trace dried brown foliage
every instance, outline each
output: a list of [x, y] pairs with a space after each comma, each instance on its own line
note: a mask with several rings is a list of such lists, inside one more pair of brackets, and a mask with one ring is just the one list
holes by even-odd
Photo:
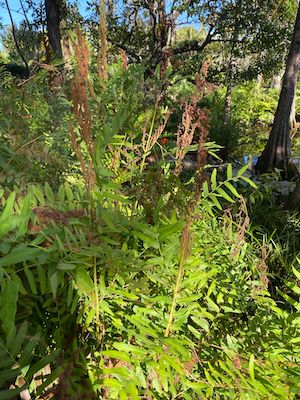
[[[93, 89], [88, 77], [89, 71], [89, 51], [87, 43], [82, 33], [78, 27], [76, 33], [76, 39], [70, 39], [74, 53], [76, 62], [76, 66], [73, 77], [69, 81], [71, 98], [73, 103], [73, 112], [80, 129], [80, 137], [79, 139], [72, 124], [69, 125], [69, 130], [73, 149], [80, 163], [86, 187], [89, 192], [95, 184], [96, 180], [96, 176], [91, 159], [95, 154], [95, 143], [91, 133], [92, 123], [92, 118], [89, 103], [89, 93], [93, 94]], [[88, 158], [84, 157], [81, 147], [80, 142], [84, 142], [88, 152]]]
[[72, 46], [74, 50], [76, 62], [76, 68], [75, 73], [70, 82], [70, 91], [73, 104], [73, 111], [77, 121], [81, 129], [81, 135], [86, 144], [89, 151], [93, 150], [92, 149], [91, 124], [91, 115], [89, 105], [88, 87], [89, 57], [89, 52], [87, 44], [82, 34], [78, 28], [76, 34], [77, 40], [72, 40]]
[[[38, 216], [39, 220], [44, 224], [46, 224], [52, 221], [64, 224], [68, 223], [70, 218], [78, 218], [84, 215], [84, 211], [82, 210], [76, 210], [62, 211], [48, 207], [47, 207], [40, 206], [34, 209], [33, 210], [34, 214]], [[38, 231], [37, 226], [32, 226], [33, 230]]]
[[184, 110], [181, 123], [177, 132], [177, 138], [176, 161], [175, 174], [178, 175], [182, 172], [182, 162], [190, 146], [195, 139], [198, 143], [197, 162], [197, 168], [203, 167], [206, 160], [206, 153], [204, 148], [204, 144], [207, 138], [210, 120], [208, 109], [198, 107], [198, 102], [206, 95], [215, 89], [215, 86], [207, 82], [206, 80], [209, 64], [208, 62], [204, 62], [201, 69], [201, 73], [195, 75], [196, 85], [197, 89], [192, 97], [184, 103]]
[[123, 70], [126, 70], [128, 66], [127, 57], [126, 51], [122, 49], [121, 48], [120, 53], [121, 61]]

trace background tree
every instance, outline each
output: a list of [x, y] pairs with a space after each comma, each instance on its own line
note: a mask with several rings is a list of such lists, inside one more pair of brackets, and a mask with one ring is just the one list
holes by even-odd
[[272, 129], [266, 146], [261, 156], [258, 161], [256, 168], [261, 173], [277, 168], [283, 171], [283, 176], [287, 178], [299, 173], [292, 162], [290, 131], [290, 116], [292, 108], [297, 80], [300, 67], [300, 4], [299, 6], [289, 52], [286, 63], [285, 73], [283, 78], [282, 87]]
[[[15, 29], [15, 36], [18, 42], [24, 56], [24, 58], [30, 62], [34, 60], [40, 62], [38, 61], [42, 61], [45, 56], [45, 49], [43, 45], [43, 35], [39, 28], [37, 30], [33, 24], [28, 25], [24, 22], [21, 22]], [[2, 43], [6, 51], [9, 58], [10, 62], [17, 63], [23, 63], [19, 53], [14, 45], [14, 40], [11, 27], [6, 27], [0, 34]]]
[[296, 183], [296, 186], [294, 190], [289, 196], [286, 203], [286, 208], [292, 210], [300, 209], [300, 179], [298, 179]]
[[62, 59], [61, 35], [60, 28], [60, 24], [62, 17], [62, 4], [61, 0], [45, 0], [46, 19], [47, 23], [47, 27], [49, 42], [53, 56], [58, 59]]
[[[212, 47], [211, 54], [216, 61], [212, 69], [217, 72], [221, 68], [224, 75], [228, 65], [228, 57], [220, 64], [219, 52], [213, 50], [217, 44], [223, 44], [225, 49], [234, 48], [234, 58], [240, 61], [241, 70], [240, 74], [244, 73], [244, 80], [256, 76], [269, 68], [278, 70], [283, 58], [278, 56], [278, 50], [284, 53], [289, 36], [292, 29], [291, 18], [295, 9], [293, 0], [249, 1], [239, 2], [235, 0], [217, 1], [203, 1], [199, 7], [198, 2], [191, 1], [187, 2], [183, 1], [169, 2], [167, 7], [165, 1], [143, 0], [132, 2], [118, 2], [119, 9], [110, 20], [108, 24], [108, 39], [113, 45], [126, 51], [130, 61], [146, 63], [150, 76], [157, 66], [165, 59], [171, 58], [172, 61], [183, 59], [185, 64], [192, 56], [196, 59], [190, 64], [197, 68], [200, 54]], [[201, 37], [188, 36], [176, 40], [176, 33], [184, 22], [201, 26]], [[275, 10], [270, 14], [270, 9]], [[236, 18], [238, 14], [238, 25]], [[98, 21], [92, 23], [97, 25]]]
[[11, 29], [12, 35], [14, 42], [16, 50], [17, 51], [20, 58], [25, 65], [28, 70], [28, 63], [19, 44], [16, 34], [16, 28], [12, 15], [9, 4], [7, 0], [5, 0], [5, 4], [8, 12], [11, 24]]

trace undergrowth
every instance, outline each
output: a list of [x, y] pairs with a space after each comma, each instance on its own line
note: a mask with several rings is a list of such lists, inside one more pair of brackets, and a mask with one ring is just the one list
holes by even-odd
[[[114, 206], [107, 201], [95, 207], [94, 220], [90, 220], [84, 195], [64, 183], [55, 195], [47, 184], [44, 188], [31, 185], [26, 196], [17, 196], [13, 193], [6, 199], [2, 196], [3, 210], [1, 216], [1, 347], [1, 386], [11, 390], [1, 392], [2, 398], [12, 398], [14, 394], [26, 388], [37, 398], [47, 390], [62, 398], [158, 398], [175, 398], [192, 399], [201, 397], [226, 398], [296, 398], [299, 391], [299, 355], [298, 286], [287, 280], [277, 294], [281, 300], [274, 301], [268, 291], [268, 272], [261, 248], [247, 240], [247, 211], [242, 200], [238, 217], [228, 214], [220, 218], [209, 215], [202, 205], [196, 207], [191, 227], [192, 243], [181, 280], [169, 335], [165, 334], [171, 307], [180, 251], [180, 239], [184, 221], [178, 219], [175, 212], [169, 218], [160, 210], [156, 223], [149, 225], [140, 213], [131, 214], [127, 198]], [[294, 279], [299, 279], [299, 263], [293, 267]], [[105, 188], [96, 194], [106, 199]]]
[[[88, 69], [88, 48], [79, 32], [73, 43], [79, 54], [86, 53], [85, 62], [74, 56], [74, 67], [66, 77], [66, 87], [45, 94], [30, 85], [19, 88], [7, 78], [8, 91], [12, 89], [11, 98], [2, 99], [1, 107], [16, 113], [13, 119], [3, 117], [5, 124], [0, 139], [7, 146], [1, 154], [0, 225], [0, 399], [13, 399], [21, 393], [35, 399], [57, 398], [70, 399], [297, 399], [300, 395], [299, 311], [300, 277], [298, 216], [280, 212], [263, 187], [257, 187], [246, 175], [247, 165], [234, 173], [230, 163], [223, 174], [207, 164], [207, 155], [215, 156], [218, 146], [206, 139], [213, 122], [208, 108], [199, 108], [209, 90], [204, 67], [191, 96], [184, 101], [175, 146], [166, 149], [161, 140], [173, 109], [162, 104], [162, 94], [151, 93], [150, 100], [137, 95], [137, 89], [143, 89], [142, 70], [135, 68], [123, 70], [120, 63], [111, 68], [109, 80], [97, 85]], [[183, 180], [182, 171], [184, 158], [191, 148], [197, 153], [196, 173]], [[52, 172], [56, 156], [64, 162]], [[156, 162], [151, 167], [149, 159], [154, 153]], [[25, 157], [29, 152], [33, 157], [28, 164]], [[40, 115], [36, 108], [37, 101], [42, 105]], [[12, 123], [19, 115], [18, 127]], [[53, 118], [58, 109], [60, 120]], [[36, 181], [37, 170], [43, 172]], [[53, 153], [50, 161], [44, 156]]]

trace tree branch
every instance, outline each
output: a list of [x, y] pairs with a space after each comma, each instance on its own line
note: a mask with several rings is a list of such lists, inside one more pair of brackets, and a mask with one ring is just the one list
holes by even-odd
[[177, 47], [171, 48], [172, 55], [173, 54], [181, 54], [192, 51], [196, 51], [200, 52], [210, 43], [217, 40], [213, 39], [213, 35], [212, 32], [213, 28], [211, 26], [204, 41], [202, 43], [198, 40], [191, 40], [187, 41], [182, 45]]
[[27, 62], [20, 48], [17, 40], [15, 27], [11, 12], [8, 2], [8, 0], [5, 0], [5, 2], [9, 15], [12, 27], [12, 32], [16, 48], [19, 55], [22, 60], [28, 69], [29, 69], [28, 63]]
[[138, 62], [142, 62], [142, 60], [141, 56], [133, 52], [129, 47], [122, 43], [119, 43], [110, 38], [107, 40], [115, 46], [123, 50], [130, 56]]

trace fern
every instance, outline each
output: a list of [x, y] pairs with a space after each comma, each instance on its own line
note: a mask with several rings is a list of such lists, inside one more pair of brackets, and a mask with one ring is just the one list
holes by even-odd
[[211, 215], [213, 215], [212, 208], [215, 207], [220, 210], [222, 210], [222, 206], [219, 200], [223, 200], [231, 203], [235, 203], [235, 199], [240, 197], [240, 195], [235, 187], [236, 183], [241, 180], [245, 181], [246, 183], [255, 188], [257, 186], [249, 178], [243, 175], [246, 171], [247, 165], [244, 166], [238, 171], [236, 176], [232, 176], [232, 165], [228, 163], [227, 170], [227, 179], [223, 181], [217, 182], [217, 168], [213, 169], [210, 179], [210, 188], [207, 182], [203, 182], [202, 193], [202, 204], [207, 212]]
[[[19, 328], [13, 327], [8, 335], [6, 340], [0, 339], [0, 387], [3, 388], [7, 387], [7, 389], [0, 391], [0, 397], [2, 400], [13, 398], [18, 394], [27, 389], [30, 389], [34, 380], [34, 375], [50, 364], [52, 364], [59, 354], [59, 350], [53, 351], [50, 356], [42, 356], [35, 354], [35, 349], [39, 346], [40, 340], [39, 336], [28, 337], [28, 325], [25, 321]], [[47, 382], [47, 384], [51, 384], [53, 382]], [[9, 389], [10, 385], [14, 388]]]

